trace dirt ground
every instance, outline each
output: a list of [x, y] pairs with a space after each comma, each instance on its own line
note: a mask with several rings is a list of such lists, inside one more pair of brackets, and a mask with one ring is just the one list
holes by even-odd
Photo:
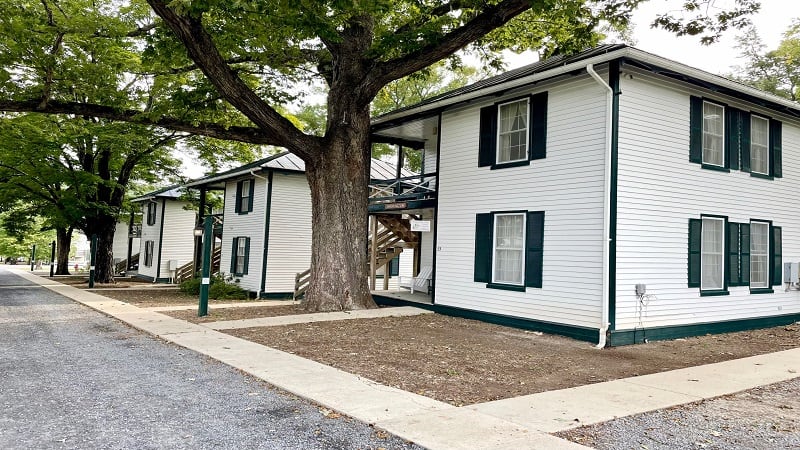
[[[155, 288], [137, 289], [131, 285], [131, 289], [107, 290], [95, 291], [99, 294], [105, 296], [141, 307], [192, 305], [198, 305], [199, 300], [197, 296], [188, 295], [179, 291], [177, 288], [161, 287]], [[209, 299], [209, 308], [213, 308], [214, 303], [242, 303], [253, 302], [253, 300], [219, 300]]]
[[[118, 277], [114, 283], [95, 283], [94, 288], [126, 288], [152, 285], [153, 283], [142, 279], [126, 277]], [[88, 275], [75, 275], [73, 276], [67, 276], [47, 277], [48, 279], [75, 287], [88, 289]]]
[[[598, 350], [591, 344], [562, 337], [436, 314], [426, 314], [417, 316], [323, 322], [275, 327], [262, 327], [226, 331], [231, 334], [345, 370], [382, 383], [456, 405], [465, 405], [698, 365], [800, 347], [800, 324], [719, 335], [713, 335]], [[210, 301], [210, 319], [199, 319], [194, 310], [168, 313], [174, 317], [199, 322], [240, 319], [302, 313], [296, 305], [215, 309]], [[175, 290], [157, 289], [122, 289], [97, 292], [104, 295], [141, 306], [162, 306], [182, 304], [196, 304], [197, 300]]]

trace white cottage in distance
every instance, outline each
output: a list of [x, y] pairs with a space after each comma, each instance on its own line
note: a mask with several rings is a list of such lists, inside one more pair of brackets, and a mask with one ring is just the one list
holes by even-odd
[[194, 237], [193, 232], [197, 219], [197, 215], [190, 202], [182, 199], [185, 189], [178, 186], [171, 186], [131, 199], [133, 203], [141, 204], [142, 218], [139, 255], [139, 263], [137, 277], [154, 282], [170, 282], [174, 279], [177, 269], [185, 264], [192, 262], [194, 255]]
[[[236, 280], [239, 286], [260, 298], [291, 298], [295, 290], [296, 275], [309, 269], [311, 261], [311, 198], [303, 161], [286, 150], [275, 155], [217, 174], [207, 176], [186, 184], [185, 187], [200, 190], [200, 219], [210, 213], [206, 204], [206, 193], [215, 190], [225, 193], [222, 220], [220, 271]], [[372, 159], [372, 177], [378, 179], [395, 178], [394, 169], [391, 164]], [[410, 264], [400, 264], [400, 274], [404, 268], [410, 271]]]
[[607, 45], [572, 56], [551, 58], [462, 88], [373, 119], [373, 140], [425, 148], [426, 159], [437, 164], [424, 170], [435, 174], [435, 200], [422, 205], [404, 200], [377, 206], [398, 213], [417, 206], [428, 207], [433, 225], [433, 297], [431, 310], [561, 334], [606, 346], [786, 324], [800, 320], [800, 291], [796, 264], [784, 270], [784, 262], [800, 262], [800, 219], [791, 200], [800, 189], [800, 165], [790, 156], [800, 154], [800, 105], [744, 85], [625, 45]]

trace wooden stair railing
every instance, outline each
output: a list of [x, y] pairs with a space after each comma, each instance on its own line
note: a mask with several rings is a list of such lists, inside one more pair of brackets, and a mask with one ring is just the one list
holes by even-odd
[[[124, 259], [115, 264], [115, 273], [118, 274], [127, 271], [129, 266], [129, 261], [128, 259]], [[131, 256], [130, 260], [138, 260], [139, 255], [138, 253], [136, 254]]]
[[297, 300], [302, 297], [303, 297], [308, 287], [310, 279], [310, 274], [311, 270], [310, 268], [302, 272], [296, 274], [295, 281], [295, 286], [293, 296], [293, 300]]
[[[177, 285], [194, 277], [194, 262], [190, 261], [177, 269], [174, 281]], [[211, 274], [214, 275], [219, 273], [221, 257], [221, 246], [217, 246], [212, 253], [211, 268]]]

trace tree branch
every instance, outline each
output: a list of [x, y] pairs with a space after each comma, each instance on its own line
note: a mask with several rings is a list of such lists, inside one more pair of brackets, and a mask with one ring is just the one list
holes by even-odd
[[143, 125], [155, 126], [176, 131], [226, 140], [230, 140], [252, 144], [284, 146], [284, 139], [277, 139], [272, 135], [259, 128], [238, 126], [225, 127], [219, 124], [202, 122], [195, 124], [168, 117], [163, 117], [155, 119], [143, 115], [141, 111], [131, 110], [120, 110], [101, 105], [53, 100], [49, 101], [43, 109], [38, 101], [16, 101], [0, 100], [0, 111], [17, 112], [29, 112], [55, 114], [72, 114], [80, 116], [88, 116]]
[[167, 6], [167, 0], [147, 0], [150, 5], [185, 46], [190, 57], [224, 98], [260, 128], [262, 133], [272, 144], [285, 147], [305, 159], [312, 155], [309, 150], [319, 146], [316, 138], [303, 133], [261, 98], [235, 74], [227, 64], [209, 34], [204, 28], [199, 18], [184, 16]]
[[473, 19], [443, 36], [441, 40], [430, 44], [404, 56], [378, 64], [369, 80], [368, 92], [377, 93], [381, 87], [392, 81], [405, 77], [451, 55], [477, 39], [502, 26], [531, 7], [531, 0], [505, 0], [498, 4], [487, 7]]

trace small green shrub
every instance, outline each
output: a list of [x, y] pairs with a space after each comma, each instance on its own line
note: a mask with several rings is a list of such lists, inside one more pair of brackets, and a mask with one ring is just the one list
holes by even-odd
[[[231, 278], [227, 279], [221, 274], [212, 275], [210, 279], [209, 298], [214, 299], [248, 299], [248, 293], [236, 284], [231, 282]], [[189, 295], [199, 295], [201, 284], [201, 278], [194, 278], [180, 284], [179, 290]]]

